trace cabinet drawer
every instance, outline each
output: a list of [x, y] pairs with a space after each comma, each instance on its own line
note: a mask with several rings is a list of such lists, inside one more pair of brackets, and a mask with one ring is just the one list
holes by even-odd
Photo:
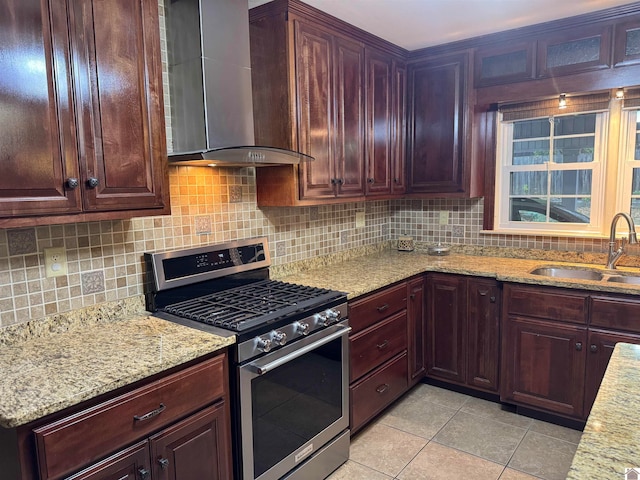
[[506, 285], [505, 290], [506, 307], [508, 315], [514, 315], [556, 320], [566, 322], [581, 324], [587, 324], [587, 312], [588, 296], [563, 289], [549, 289], [541, 287], [533, 287]]
[[384, 364], [370, 375], [350, 388], [351, 398], [351, 429], [353, 433], [361, 428], [364, 424], [406, 391], [408, 384], [407, 355], [404, 353]]
[[350, 376], [352, 382], [399, 353], [407, 349], [407, 334], [406, 311], [403, 311], [386, 320], [355, 335], [350, 340]]
[[598, 297], [592, 297], [591, 312], [591, 325], [595, 326], [611, 328], [633, 332], [640, 333], [640, 301], [625, 299]]
[[41, 480], [56, 479], [140, 439], [157, 430], [211, 403], [225, 394], [225, 354], [214, 358], [97, 405], [34, 430]]
[[349, 323], [354, 334], [401, 310], [406, 308], [407, 287], [404, 282], [396, 286], [387, 288], [377, 293], [369, 295], [364, 298], [357, 300], [349, 304]]

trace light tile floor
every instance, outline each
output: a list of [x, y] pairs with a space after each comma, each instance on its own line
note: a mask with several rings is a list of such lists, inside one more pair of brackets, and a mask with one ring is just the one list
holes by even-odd
[[581, 432], [516, 414], [502, 409], [500, 404], [425, 384], [419, 384], [385, 413], [351, 439], [350, 460], [330, 476], [328, 480], [446, 480], [458, 478], [472, 478], [476, 480], [564, 480], [581, 436]]

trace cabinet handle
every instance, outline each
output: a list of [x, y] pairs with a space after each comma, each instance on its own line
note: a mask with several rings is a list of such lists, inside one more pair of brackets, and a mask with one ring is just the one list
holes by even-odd
[[67, 187], [72, 190], [78, 187], [79, 186], [79, 182], [77, 178], [68, 178], [66, 182]]
[[381, 306], [377, 307], [378, 312], [383, 312], [389, 308], [389, 305], [385, 303]]
[[595, 353], [599, 350], [598, 349], [597, 345], [593, 344], [591, 344], [590, 347], [590, 351], [594, 353]]
[[578, 351], [582, 351], [582, 346], [583, 348], [582, 342], [576, 342], [575, 347], [576, 350]]
[[163, 411], [165, 410], [166, 406], [162, 403], [161, 403], [158, 408], [140, 416], [136, 415], [133, 416], [134, 420], [139, 421], [144, 421], [152, 418], [158, 415]]
[[388, 340], [384, 340], [381, 344], [377, 344], [376, 346], [378, 350], [382, 350], [386, 348], [388, 346], [389, 342]]
[[161, 458], [157, 460], [163, 470], [166, 470], [169, 466], [169, 460], [165, 458]]
[[376, 388], [376, 392], [382, 394], [380, 393], [384, 393], [389, 387], [389, 384], [385, 384], [387, 383], [380, 385]]
[[94, 177], [90, 177], [87, 182], [87, 186], [90, 188], [96, 188], [99, 184], [99, 179]]
[[496, 302], [496, 298], [495, 296], [491, 296], [490, 299], [490, 303], [494, 303]]
[[150, 472], [147, 470], [143, 468], [139, 468], [138, 471], [138, 475], [139, 473], [140, 480], [148, 480], [150, 477]]

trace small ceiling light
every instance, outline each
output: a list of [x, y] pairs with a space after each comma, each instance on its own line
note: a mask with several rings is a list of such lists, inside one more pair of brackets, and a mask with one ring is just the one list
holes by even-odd
[[215, 167], [218, 165], [215, 163], [210, 163], [206, 166], [211, 167]]
[[559, 99], [558, 108], [561, 109], [565, 109], [567, 106], [566, 95], [564, 94], [560, 94]]
[[615, 98], [618, 99], [623, 99], [624, 97], [624, 89], [622, 88], [618, 88], [615, 93]]

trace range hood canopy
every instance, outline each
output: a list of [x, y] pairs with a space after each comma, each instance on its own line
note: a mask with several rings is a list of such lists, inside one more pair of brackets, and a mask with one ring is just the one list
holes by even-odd
[[165, 3], [167, 23], [167, 44], [169, 60], [169, 81], [171, 108], [172, 153], [169, 154], [169, 162], [173, 164], [207, 166], [265, 166], [291, 164], [314, 160], [302, 153], [270, 146], [255, 146], [254, 135], [249, 36], [248, 4], [241, 0], [171, 0]]

